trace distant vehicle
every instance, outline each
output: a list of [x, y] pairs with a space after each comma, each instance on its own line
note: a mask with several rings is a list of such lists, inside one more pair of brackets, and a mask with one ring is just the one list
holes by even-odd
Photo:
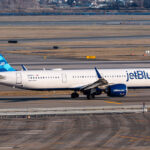
[[8, 40], [8, 44], [9, 43], [15, 44], [19, 42], [16, 40]]
[[59, 49], [59, 46], [55, 45], [54, 47], [53, 45], [53, 49]]
[[100, 3], [102, 4], [95, 5], [91, 5], [90, 8], [95, 8], [96, 9], [103, 8], [107, 8], [108, 6], [108, 4], [106, 3]]
[[83, 94], [87, 96], [87, 99], [94, 99], [95, 95], [99, 95], [103, 93], [103, 92], [107, 94], [108, 96], [113, 97], [122, 97], [126, 95], [127, 93], [127, 89], [130, 88], [150, 88], [150, 69], [141, 68], [141, 69], [105, 69], [100, 69], [94, 68], [96, 69], [66, 70], [59, 69], [49, 70], [28, 70], [22, 65], [23, 70], [21, 71], [17, 71], [9, 65], [5, 59], [1, 54], [0, 56], [0, 84], [24, 89], [35, 90], [70, 90], [74, 91], [71, 95], [72, 98], [76, 98], [79, 97], [78, 91], [79, 93], [79, 91], [83, 93]]

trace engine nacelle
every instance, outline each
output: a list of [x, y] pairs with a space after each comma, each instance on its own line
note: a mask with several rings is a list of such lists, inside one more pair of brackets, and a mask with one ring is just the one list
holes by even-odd
[[127, 93], [127, 86], [124, 84], [114, 84], [116, 85], [112, 85], [108, 86], [108, 87], [106, 91], [107, 95], [111, 97], [122, 97], [126, 95]]
[[98, 95], [102, 94], [102, 90], [100, 88], [96, 88], [96, 92], [93, 94]]

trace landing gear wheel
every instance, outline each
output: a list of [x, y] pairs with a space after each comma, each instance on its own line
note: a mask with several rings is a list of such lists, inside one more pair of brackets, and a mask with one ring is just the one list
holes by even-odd
[[79, 96], [79, 94], [75, 92], [71, 94], [71, 98], [78, 98]]
[[87, 97], [87, 99], [90, 99], [88, 100], [92, 99], [92, 95], [90, 94], [88, 94]]
[[95, 95], [93, 94], [92, 93], [92, 98], [95, 99]]

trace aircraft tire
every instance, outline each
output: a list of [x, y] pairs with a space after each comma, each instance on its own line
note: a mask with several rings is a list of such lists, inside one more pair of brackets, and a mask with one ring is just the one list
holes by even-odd
[[78, 98], [79, 96], [79, 94], [75, 92], [71, 94], [71, 98]]

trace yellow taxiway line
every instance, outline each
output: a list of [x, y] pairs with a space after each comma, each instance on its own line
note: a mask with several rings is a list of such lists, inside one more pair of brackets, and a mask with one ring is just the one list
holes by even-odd
[[115, 101], [105, 101], [103, 102], [115, 104], [119, 105], [123, 103], [113, 102]]
[[134, 137], [130, 136], [132, 137], [128, 136], [120, 136], [118, 137], [129, 139], [131, 141], [138, 141], [139, 140], [150, 141], [150, 137]]

